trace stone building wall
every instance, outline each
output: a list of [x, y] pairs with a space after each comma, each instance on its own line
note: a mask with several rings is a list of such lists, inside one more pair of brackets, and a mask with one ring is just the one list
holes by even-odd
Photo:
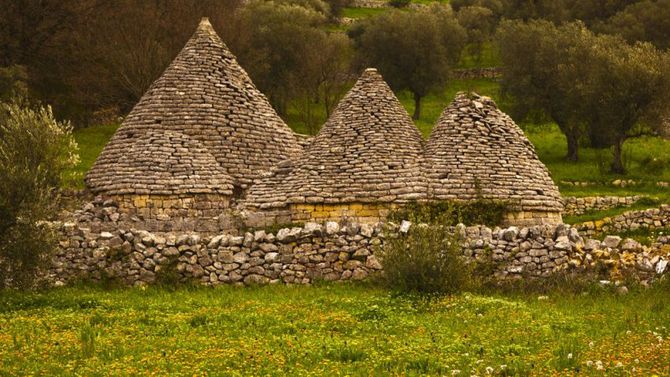
[[525, 211], [521, 212], [508, 212], [505, 216], [504, 225], [529, 226], [544, 224], [558, 224], [562, 223], [562, 216], [560, 212], [551, 212], [529, 211]]
[[66, 212], [60, 217], [67, 220], [76, 219], [76, 223], [95, 232], [114, 230], [120, 228], [133, 228], [142, 229], [153, 232], [181, 232], [198, 231], [206, 234], [234, 230], [238, 225], [235, 219], [234, 211], [230, 206], [230, 197], [225, 195], [205, 194], [198, 195], [129, 195], [99, 196], [73, 213]]
[[385, 219], [391, 210], [398, 208], [399, 204], [379, 203], [359, 203], [317, 204], [293, 204], [283, 208], [275, 208], [267, 210], [254, 211], [245, 213], [244, 222], [247, 227], [266, 227], [281, 224], [334, 221], [338, 222], [343, 220], [369, 224], [377, 223]]
[[[376, 254], [388, 237], [401, 237], [412, 225], [406, 222], [397, 227], [366, 224], [326, 222], [325, 224], [309, 223], [303, 227], [285, 228], [271, 234], [261, 230], [240, 235], [224, 234], [205, 236], [195, 233], [154, 233], [124, 228], [108, 231], [97, 231], [72, 223], [62, 223], [57, 226], [62, 239], [48, 278], [56, 285], [82, 279], [97, 280], [114, 278], [127, 284], [148, 284], [167, 276], [182, 281], [194, 280], [206, 285], [283, 283], [307, 284], [321, 279], [331, 281], [362, 280], [382, 270], [382, 264]], [[590, 273], [607, 269], [611, 279], [617, 279], [623, 271], [630, 271], [644, 281], [666, 271], [670, 253], [670, 237], [661, 237], [649, 248], [633, 240], [610, 236], [601, 241], [583, 238], [577, 229], [566, 225], [551, 226], [546, 225], [526, 228], [509, 227], [504, 229], [479, 226], [454, 228], [462, 237], [463, 252], [466, 257], [493, 263], [495, 278], [500, 280], [546, 277], [559, 272]]]
[[565, 207], [564, 211], [564, 215], [580, 215], [590, 211], [594, 211], [605, 210], [618, 207], [626, 207], [635, 204], [642, 196], [627, 196], [623, 197], [615, 196], [598, 196], [596, 197], [564, 197], [563, 199]]

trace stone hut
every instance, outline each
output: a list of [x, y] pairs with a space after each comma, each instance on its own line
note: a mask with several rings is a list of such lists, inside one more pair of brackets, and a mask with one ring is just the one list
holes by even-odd
[[376, 69], [367, 69], [352, 88], [340, 102], [317, 136], [309, 143], [300, 159], [282, 163], [251, 187], [245, 204], [248, 210], [248, 224], [253, 225], [311, 220], [318, 221], [347, 218], [361, 222], [375, 221], [384, 216], [389, 208], [408, 201], [425, 198], [425, 183], [421, 173], [422, 138], [406, 111]]
[[560, 223], [563, 207], [558, 189], [550, 177], [548, 170], [539, 159], [532, 144], [511, 118], [499, 110], [492, 99], [474, 94], [459, 93], [455, 99], [444, 111], [433, 129], [425, 148], [424, 171], [427, 180], [428, 196], [432, 200], [470, 200], [482, 198], [506, 201], [510, 203], [509, 223], [517, 224]]
[[170, 213], [182, 216], [201, 216], [203, 208], [214, 212], [229, 206], [231, 198], [242, 195], [254, 178], [281, 161], [297, 156], [302, 150], [297, 137], [275, 112], [265, 97], [255, 86], [229, 50], [216, 33], [207, 19], [203, 19], [192, 37], [159, 79], [155, 81], [133, 109], [104, 149], [84, 180], [91, 191], [117, 201], [123, 210], [143, 215], [144, 219], [168, 219]]

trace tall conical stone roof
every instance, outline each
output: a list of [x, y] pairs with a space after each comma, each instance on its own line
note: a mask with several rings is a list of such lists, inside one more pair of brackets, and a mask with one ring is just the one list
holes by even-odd
[[509, 116], [499, 110], [494, 102], [490, 98], [472, 94], [459, 93], [451, 104], [445, 109], [433, 130], [425, 148], [424, 170], [428, 184], [428, 195], [431, 199], [450, 200], [465, 200], [483, 198], [509, 201], [517, 206], [519, 211], [558, 212], [563, 210], [558, 189], [550, 177], [548, 170], [539, 159], [533, 146], [521, 130]]
[[376, 69], [367, 69], [352, 88], [340, 102], [334, 112], [318, 134], [307, 147], [303, 156], [298, 160], [281, 164], [270, 174], [252, 186], [248, 194], [247, 203], [250, 207], [265, 208], [281, 207], [287, 204], [302, 203], [401, 202], [424, 197], [425, 187], [421, 172], [422, 137], [407, 113]]
[[[236, 59], [216, 33], [207, 19], [203, 19], [192, 37], [160, 78], [155, 81], [133, 109], [107, 145], [86, 177], [87, 184], [92, 191], [105, 193], [112, 187], [116, 190], [129, 189], [118, 186], [118, 175], [129, 176], [118, 162], [136, 142], [149, 132], [180, 132], [194, 140], [207, 149], [226, 173], [240, 186], [246, 186], [263, 171], [281, 161], [297, 155], [302, 151], [294, 134], [278, 116], [265, 97], [254, 85], [247, 74], [239, 65]], [[180, 163], [188, 165], [188, 160]]]

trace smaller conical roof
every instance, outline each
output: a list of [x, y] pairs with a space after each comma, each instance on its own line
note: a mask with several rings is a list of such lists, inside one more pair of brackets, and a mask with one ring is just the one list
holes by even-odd
[[424, 170], [428, 184], [428, 195], [430, 199], [449, 200], [468, 200], [482, 198], [508, 201], [519, 206], [520, 211], [560, 212], [563, 208], [558, 189], [552, 180], [546, 167], [539, 159], [533, 146], [521, 130], [510, 117], [498, 109], [494, 101], [487, 97], [471, 94], [459, 93], [451, 104], [445, 109], [434, 128], [426, 145]]
[[[112, 168], [115, 180], [110, 182], [104, 179], [100, 181], [100, 188], [109, 194], [143, 194], [166, 195], [193, 194], [211, 194], [232, 195], [233, 180], [217, 162], [214, 156], [196, 140], [180, 132], [167, 131], [155, 132], [148, 132], [137, 138], [131, 146]], [[98, 183], [95, 176], [89, 176], [93, 183]]]
[[293, 203], [340, 203], [363, 202], [390, 203], [422, 198], [425, 194], [425, 186], [421, 172], [422, 137], [409, 116], [389, 87], [375, 69], [367, 69], [341, 101], [318, 135], [311, 141], [302, 157], [290, 163], [281, 164], [273, 173], [253, 185], [249, 192], [247, 204], [253, 207], [278, 207]]

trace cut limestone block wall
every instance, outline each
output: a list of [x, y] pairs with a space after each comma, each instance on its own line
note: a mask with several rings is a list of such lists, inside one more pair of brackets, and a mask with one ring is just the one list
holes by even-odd
[[564, 197], [563, 200], [565, 208], [563, 214], [566, 215], [580, 215], [590, 211], [596, 211], [605, 210], [618, 207], [625, 207], [633, 205], [643, 197], [639, 196], [596, 196], [594, 197]]
[[[122, 228], [110, 231], [95, 232], [81, 224], [63, 223], [56, 224], [61, 240], [47, 279], [58, 286], [80, 279], [91, 280], [116, 279], [126, 284], [149, 284], [168, 277], [179, 282], [194, 281], [207, 285], [284, 283], [291, 284], [307, 284], [318, 280], [341, 281], [364, 279], [383, 270], [383, 261], [377, 254], [388, 237], [404, 237], [404, 233], [411, 229], [411, 224], [392, 225], [325, 222], [325, 224], [307, 223], [303, 227], [283, 228], [272, 234], [262, 230], [240, 234], [158, 233]], [[583, 238], [576, 228], [564, 225], [552, 226], [546, 225], [523, 228], [490, 228], [483, 226], [458, 226], [451, 229], [460, 235], [464, 258], [471, 261], [478, 260], [493, 264], [493, 277], [500, 280], [547, 277], [557, 273], [594, 274], [605, 271], [607, 276], [598, 274], [597, 278], [620, 279], [623, 272], [648, 282], [667, 270], [670, 257], [670, 236], [659, 237], [652, 246], [644, 246], [633, 240], [608, 235], [603, 241]]]
[[350, 221], [359, 223], [372, 224], [378, 223], [382, 219], [386, 218], [391, 211], [399, 207], [397, 204], [377, 203], [356, 203], [334, 204], [307, 204], [292, 204], [283, 208], [274, 208], [270, 210], [259, 212], [245, 212], [244, 220], [244, 224], [249, 227], [265, 227], [282, 224], [313, 222], [323, 222], [331, 220], [342, 221]]
[[79, 209], [73, 212], [64, 212], [60, 217], [67, 221], [72, 221], [95, 232], [114, 230], [120, 228], [130, 228], [141, 229], [153, 232], [180, 232], [197, 231], [205, 234], [226, 231], [232, 231], [238, 227], [240, 222], [236, 220], [234, 209], [229, 208], [229, 196], [210, 194], [194, 195], [121, 195], [105, 197], [101, 196], [95, 197], [93, 201], [85, 204]]

